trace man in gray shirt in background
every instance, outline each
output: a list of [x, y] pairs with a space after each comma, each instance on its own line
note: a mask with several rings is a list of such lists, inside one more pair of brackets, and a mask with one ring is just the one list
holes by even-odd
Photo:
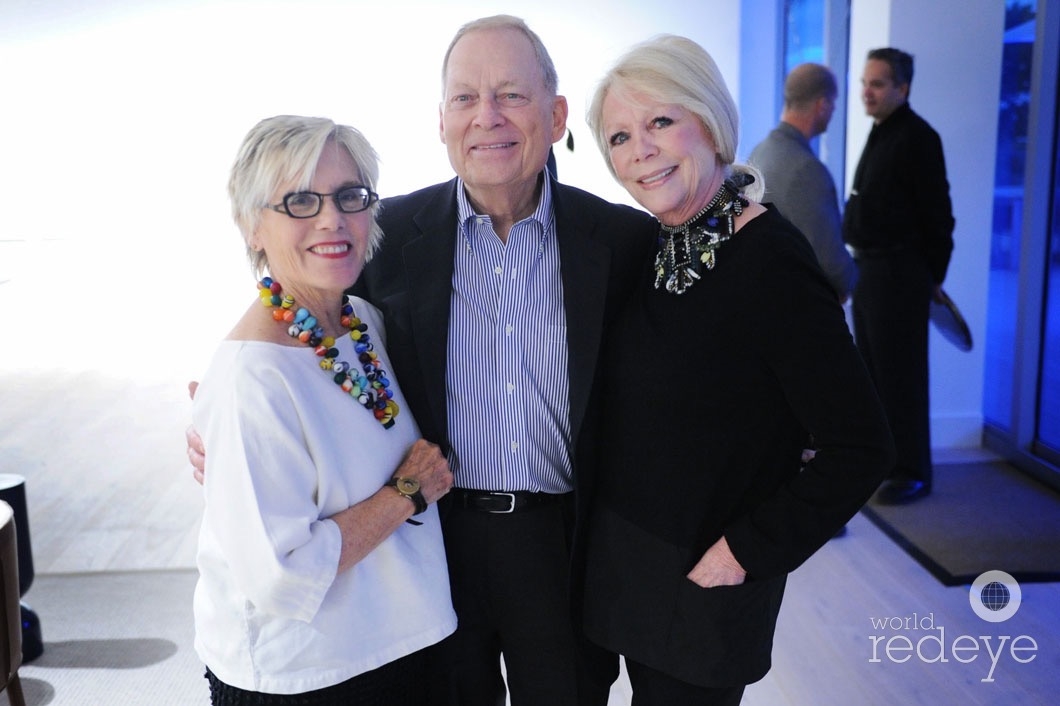
[[841, 220], [835, 184], [829, 171], [811, 149], [809, 140], [826, 130], [834, 110], [837, 93], [836, 79], [828, 67], [806, 62], [794, 68], [786, 78], [784, 89], [784, 106], [779, 124], [751, 153], [748, 161], [762, 173], [766, 189], [763, 201], [774, 203], [784, 217], [793, 223], [808, 239], [823, 270], [841, 302], [848, 300], [857, 278], [857, 268], [842, 239]]

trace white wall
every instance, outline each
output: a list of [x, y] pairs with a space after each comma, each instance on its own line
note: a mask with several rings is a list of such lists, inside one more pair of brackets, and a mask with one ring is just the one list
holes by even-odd
[[455, 30], [467, 20], [503, 11], [523, 17], [543, 37], [560, 71], [560, 90], [569, 97], [576, 152], [556, 148], [561, 178], [627, 204], [628, 196], [611, 178], [584, 125], [584, 100], [598, 77], [623, 48], [662, 31], [686, 34], [710, 49], [735, 92], [739, 92], [739, 13], [722, 0], [696, 4], [550, 0], [497, 3], [478, 2], [307, 0], [146, 0], [137, 4], [118, 0], [5, 0], [0, 3], [0, 61], [5, 81], [0, 125], [3, 152], [0, 189], [6, 203], [0, 223], [0, 281], [9, 309], [30, 311], [35, 329], [76, 340], [78, 348], [26, 346], [26, 333], [15, 326], [0, 329], [4, 369], [99, 369], [141, 380], [176, 374], [180, 380], [199, 376], [214, 346], [252, 299], [254, 289], [237, 231], [230, 221], [225, 187], [228, 168], [244, 133], [261, 118], [280, 113], [324, 115], [360, 127], [382, 156], [382, 194], [403, 193], [453, 176], [437, 132], [441, 58]]
[[737, 161], [744, 162], [752, 150], [776, 125], [781, 112], [784, 59], [782, 52], [783, 23], [782, 3], [775, 0], [741, 0], [742, 23], [740, 29], [740, 89], [733, 94], [739, 104], [740, 126], [740, 137], [737, 153]]
[[854, 0], [852, 4], [848, 118], [846, 194], [871, 124], [860, 103], [860, 77], [868, 49], [892, 45], [915, 55], [915, 71], [910, 98], [911, 107], [941, 133], [956, 222], [954, 252], [944, 287], [958, 305], [971, 327], [974, 343], [973, 352], [960, 352], [932, 330], [930, 344], [931, 401], [933, 445], [937, 448], [977, 447], [981, 439], [984, 359], [995, 154], [1004, 14], [1004, 4], [995, 0], [949, 0], [927, 3], [917, 0]]
[[[25, 313], [46, 339], [68, 336], [78, 347], [26, 345], [27, 333], [18, 326], [0, 327], [3, 369], [101, 369], [140, 380], [198, 377], [214, 345], [252, 298], [253, 285], [224, 195], [227, 170], [245, 130], [262, 117], [282, 112], [325, 115], [361, 127], [383, 157], [381, 192], [393, 195], [452, 176], [437, 130], [440, 61], [452, 33], [466, 20], [503, 11], [524, 17], [551, 49], [569, 105], [577, 150], [556, 149], [561, 178], [615, 201], [631, 202], [612, 180], [583, 125], [585, 100], [596, 79], [623, 48], [660, 31], [689, 35], [711, 51], [741, 105], [743, 130], [739, 153], [744, 156], [777, 120], [775, 68], [779, 0], [702, 0], [697, 3], [645, 3], [638, 0], [524, 0], [509, 3], [420, 1], [280, 0], [75, 0], [3, 0], [0, 4], [0, 59], [5, 85], [0, 121], [0, 192], [6, 200], [0, 227], [0, 285], [9, 309]], [[1002, 7], [996, 0], [853, 0], [847, 159], [852, 171], [869, 128], [858, 98], [858, 81], [866, 49], [894, 43], [918, 58], [911, 103], [941, 132], [946, 151], [957, 221], [955, 256], [946, 285], [971, 322], [977, 349], [966, 355], [932, 335], [932, 408], [936, 446], [975, 446], [979, 442], [986, 294]]]

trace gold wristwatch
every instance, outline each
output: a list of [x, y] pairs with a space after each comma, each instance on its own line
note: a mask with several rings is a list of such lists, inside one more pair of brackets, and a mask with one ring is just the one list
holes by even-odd
[[412, 501], [415, 507], [414, 515], [418, 515], [426, 511], [428, 504], [420, 489], [420, 484], [418, 480], [411, 478], [395, 476], [390, 479], [387, 485], [395, 488], [398, 493]]

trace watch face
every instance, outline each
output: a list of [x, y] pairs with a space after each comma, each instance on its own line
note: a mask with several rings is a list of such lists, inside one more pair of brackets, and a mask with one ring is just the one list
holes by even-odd
[[409, 495], [416, 493], [420, 488], [420, 484], [418, 480], [409, 478], [398, 478], [396, 481], [396, 487], [402, 494]]

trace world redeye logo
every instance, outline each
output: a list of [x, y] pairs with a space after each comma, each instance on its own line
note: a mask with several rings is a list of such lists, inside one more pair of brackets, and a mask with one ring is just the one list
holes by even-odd
[[995, 623], [1003, 622], [1014, 616], [1021, 604], [1022, 594], [1019, 584], [1010, 574], [999, 570], [991, 570], [980, 575], [972, 582], [969, 592], [969, 602], [974, 612], [985, 621]]
[[[875, 616], [869, 618], [874, 632], [869, 638], [871, 649], [870, 663], [885, 663], [902, 664], [914, 659], [926, 664], [969, 664], [978, 660], [985, 664], [986, 673], [979, 681], [992, 684], [998, 665], [1004, 660], [1019, 664], [1027, 664], [1037, 659], [1039, 647], [1036, 640], [1030, 635], [996, 635], [970, 634], [948, 635], [945, 626], [935, 624], [935, 612], [915, 612], [907, 616]], [[990, 623], [1001, 623], [1013, 617], [1021, 606], [1022, 594], [1019, 584], [1011, 575], [1003, 571], [992, 570], [983, 573], [974, 580], [969, 589], [969, 604], [978, 617]]]

